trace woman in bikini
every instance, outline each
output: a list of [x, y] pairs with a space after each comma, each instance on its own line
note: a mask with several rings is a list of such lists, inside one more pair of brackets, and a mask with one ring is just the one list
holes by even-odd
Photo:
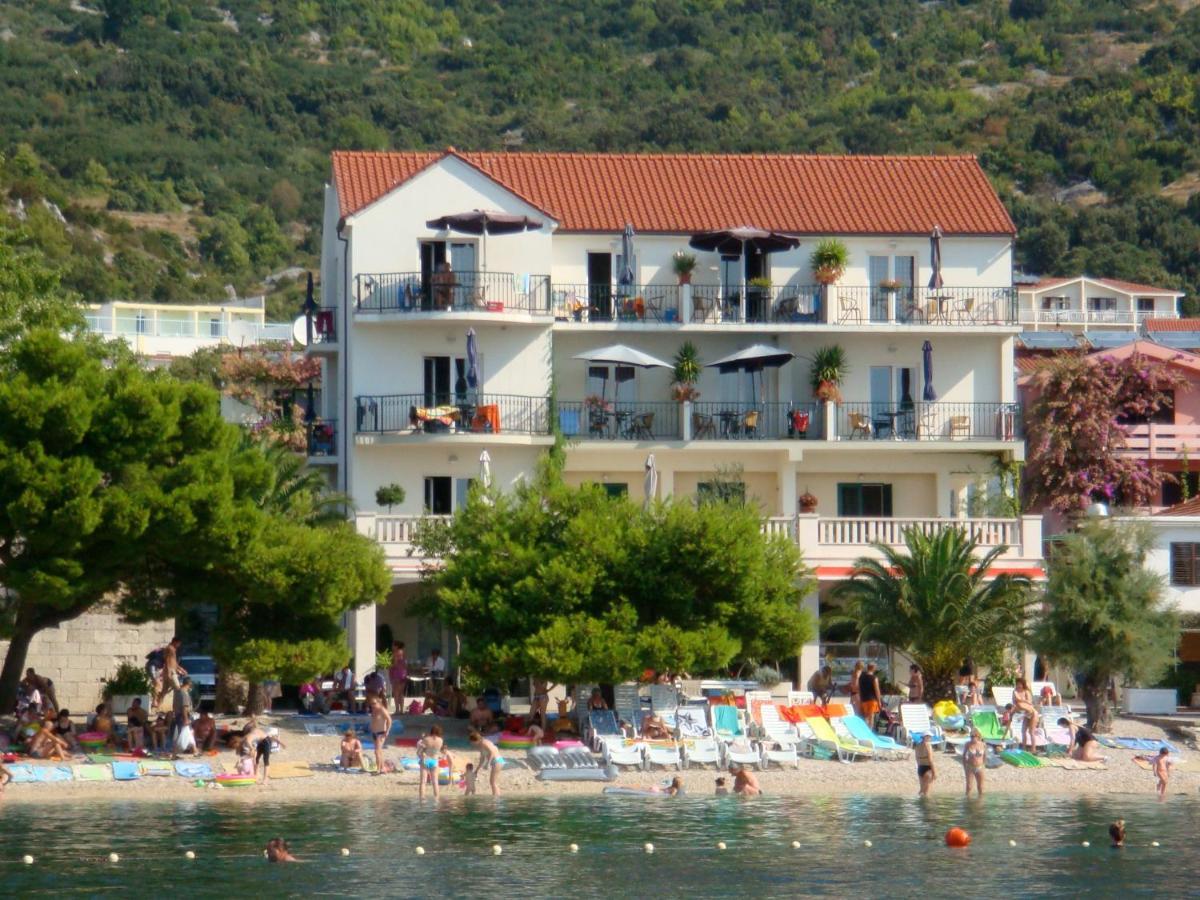
[[1020, 677], [1016, 683], [1013, 696], [1014, 712], [1024, 712], [1020, 746], [1023, 751], [1026, 745], [1026, 736], [1028, 735], [1029, 752], [1036, 753], [1036, 730], [1039, 724], [1039, 715], [1033, 701], [1032, 693], [1025, 679]]
[[966, 782], [966, 796], [969, 797], [971, 792], [972, 780], [974, 780], [978, 797], [982, 798], [984, 776], [986, 763], [987, 747], [978, 729], [972, 728], [969, 742], [964, 746], [963, 755], [963, 763]]
[[[433, 725], [427, 734], [418, 742], [417, 750], [419, 769], [419, 799], [423, 799], [424, 793], [424, 787], [427, 781], [432, 785], [432, 791], [435, 801], [439, 798], [438, 763], [444, 752], [443, 730], [440, 725]], [[452, 760], [448, 752], [444, 754], [451, 764], [452, 772]]]

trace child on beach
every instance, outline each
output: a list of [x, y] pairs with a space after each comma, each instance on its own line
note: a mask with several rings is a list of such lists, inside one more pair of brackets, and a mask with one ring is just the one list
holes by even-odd
[[480, 749], [479, 770], [489, 769], [489, 784], [493, 796], [499, 796], [498, 781], [498, 773], [505, 763], [496, 745], [476, 731], [470, 731], [469, 736], [469, 741]]
[[145, 728], [147, 717], [146, 711], [142, 706], [141, 697], [133, 699], [127, 713], [127, 727], [129, 748], [132, 752], [144, 749], [145, 745]]
[[465, 767], [463, 781], [464, 795], [472, 795], [476, 793], [476, 788], [477, 772], [473, 763], [467, 763]]
[[919, 796], [928, 796], [932, 782], [936, 779], [936, 775], [931, 735], [925, 734], [915, 749], [915, 757], [917, 765], [917, 771], [920, 787]]
[[342, 768], [363, 768], [362, 745], [353, 728], [347, 728], [341, 741], [340, 748], [341, 755], [340, 764]]
[[[425, 736], [418, 742], [417, 751], [419, 766], [419, 800], [423, 800], [425, 783], [431, 783], [433, 796], [436, 801], [440, 797], [437, 771], [439, 760], [444, 751], [443, 731], [440, 725], [433, 725]], [[446, 753], [451, 771], [453, 770], [452, 758]]]
[[262, 782], [265, 787], [269, 782], [269, 769], [271, 754], [276, 745], [281, 749], [286, 749], [285, 744], [278, 738], [278, 728], [271, 728], [264, 737], [260, 738], [255, 746], [255, 769], [261, 760], [262, 766]]
[[1160, 800], [1165, 799], [1168, 782], [1170, 762], [1168, 758], [1169, 751], [1167, 747], [1161, 747], [1157, 757], [1155, 758], [1153, 770], [1157, 780], [1157, 793]]
[[243, 746], [240, 751], [240, 755], [236, 767], [235, 772], [238, 776], [247, 777], [255, 777], [255, 764], [249, 746]]

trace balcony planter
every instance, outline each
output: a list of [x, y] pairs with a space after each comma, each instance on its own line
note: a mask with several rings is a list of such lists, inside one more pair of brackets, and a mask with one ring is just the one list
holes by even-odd
[[818, 498], [807, 490], [797, 498], [800, 511], [803, 514], [811, 514], [817, 512], [818, 502]]
[[672, 264], [673, 270], [677, 276], [679, 285], [690, 285], [693, 271], [697, 261], [695, 255], [681, 251], [673, 254]]

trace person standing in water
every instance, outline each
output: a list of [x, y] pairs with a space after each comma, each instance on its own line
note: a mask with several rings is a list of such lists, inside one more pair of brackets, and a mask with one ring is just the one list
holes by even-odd
[[982, 798], [984, 776], [986, 763], [987, 747], [978, 728], [973, 728], [970, 733], [970, 741], [964, 746], [963, 755], [963, 763], [966, 782], [966, 796], [970, 798], [972, 783], [974, 779], [978, 797]]
[[[435, 800], [439, 799], [438, 764], [444, 750], [443, 730], [440, 725], [434, 724], [430, 729], [428, 733], [418, 742], [417, 749], [419, 768], [419, 799], [423, 799], [426, 780], [432, 784], [432, 793]], [[447, 760], [453, 765], [450, 756], [446, 753]]]
[[376, 774], [383, 774], [384, 770], [383, 751], [392, 726], [392, 717], [388, 712], [384, 701], [379, 695], [373, 695], [370, 701], [370, 728], [374, 744], [374, 752], [376, 763]]
[[498, 774], [504, 763], [497, 747], [493, 742], [485, 738], [477, 731], [470, 731], [469, 736], [469, 741], [480, 749], [478, 771], [489, 770], [489, 785], [493, 796], [499, 796], [498, 781]]
[[1170, 762], [1168, 758], [1169, 750], [1164, 745], [1160, 750], [1154, 761], [1153, 771], [1157, 779], [1157, 792], [1159, 800], [1165, 800], [1168, 783]]
[[929, 794], [932, 782], [937, 777], [934, 762], [934, 753], [930, 734], [925, 734], [915, 748], [915, 757], [917, 765], [917, 771], [920, 787], [919, 796], [925, 797]]
[[1125, 840], [1125, 823], [1123, 819], [1118, 819], [1109, 826], [1109, 834], [1111, 838], [1113, 848], [1123, 848]]

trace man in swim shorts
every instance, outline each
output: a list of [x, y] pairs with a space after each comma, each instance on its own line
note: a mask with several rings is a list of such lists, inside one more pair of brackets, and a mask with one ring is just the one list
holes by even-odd
[[159, 692], [154, 701], [155, 706], [160, 706], [168, 691], [173, 690], [178, 691], [181, 686], [180, 678], [188, 674], [178, 662], [178, 651], [182, 644], [182, 639], [176, 636], [164, 647], [163, 656], [162, 681]]
[[881, 692], [877, 675], [877, 667], [875, 663], [869, 663], [860, 678], [859, 685], [859, 699], [861, 710], [861, 715], [873, 730], [875, 726], [875, 718], [880, 711]]
[[733, 793], [745, 797], [751, 797], [760, 795], [761, 791], [755, 775], [744, 767], [734, 764], [729, 767], [730, 774], [734, 776]]
[[374, 744], [374, 749], [376, 764], [376, 774], [382, 774], [384, 770], [383, 751], [387, 738], [392, 726], [392, 717], [388, 712], [382, 697], [378, 695], [372, 695], [370, 701], [370, 728]]

